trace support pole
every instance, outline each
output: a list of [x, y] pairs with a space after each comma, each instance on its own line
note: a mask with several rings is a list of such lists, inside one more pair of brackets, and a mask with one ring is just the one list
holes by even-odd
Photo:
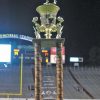
[[41, 43], [38, 41], [36, 41], [34, 46], [35, 52], [35, 93], [34, 91], [35, 95], [35, 100], [42, 100], [42, 89], [41, 91], [42, 85], [42, 72], [41, 59]]
[[63, 100], [63, 70], [62, 57], [62, 52], [61, 54], [62, 48], [62, 44], [63, 43], [59, 42], [57, 44], [57, 58], [56, 67], [56, 71], [57, 83], [56, 82], [57, 86], [57, 95], [56, 100]]
[[22, 95], [23, 85], [23, 54], [21, 54], [21, 61], [20, 74], [20, 95]]

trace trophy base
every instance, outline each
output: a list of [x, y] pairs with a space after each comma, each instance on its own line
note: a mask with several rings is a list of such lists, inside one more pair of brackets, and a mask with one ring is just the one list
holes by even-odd
[[34, 37], [33, 41], [33, 45], [35, 43], [39, 43], [37, 42], [41, 43], [41, 48], [45, 47], [43, 48], [47, 47], [45, 48], [55, 47], [57, 43], [64, 43], [65, 39], [64, 38], [56, 39], [57, 38], [47, 39], [42, 38], [40, 39], [35, 39]]

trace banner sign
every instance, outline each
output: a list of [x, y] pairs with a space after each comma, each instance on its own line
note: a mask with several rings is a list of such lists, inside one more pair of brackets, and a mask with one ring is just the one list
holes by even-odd
[[[56, 47], [51, 47], [50, 52], [50, 63], [55, 64], [56, 64]], [[63, 47], [61, 53], [62, 51], [62, 62], [65, 63], [65, 47]]]
[[33, 38], [29, 36], [22, 35], [16, 34], [0, 34], [0, 39], [5, 38], [13, 38], [20, 39], [32, 42]]

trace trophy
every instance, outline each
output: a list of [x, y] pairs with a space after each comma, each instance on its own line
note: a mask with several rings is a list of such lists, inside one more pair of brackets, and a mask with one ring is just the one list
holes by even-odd
[[[56, 52], [57, 50], [56, 57], [56, 75], [55, 79], [51, 76], [46, 76], [46, 81], [44, 82], [52, 82], [49, 80], [52, 80], [56, 84], [55, 91], [54, 89], [53, 91], [53, 87], [49, 86], [50, 84], [49, 83], [45, 85], [48, 85], [48, 89], [46, 92], [47, 96], [48, 94], [48, 99], [46, 98], [47, 100], [51, 100], [50, 97], [51, 99], [52, 90], [54, 95], [55, 93], [56, 95], [56, 97], [52, 99], [55, 100], [63, 100], [63, 71], [62, 54], [62, 49], [64, 42], [64, 38], [61, 38], [63, 27], [62, 22], [63, 24], [64, 20], [61, 16], [57, 17], [57, 14], [60, 9], [60, 7], [56, 5], [58, 1], [54, 0], [54, 2], [50, 2], [50, 0], [46, 0], [46, 2], [44, 4], [37, 7], [36, 10], [39, 13], [40, 17], [41, 18], [35, 17], [34, 16], [32, 21], [34, 25], [33, 26], [35, 33], [36, 38], [33, 39], [34, 48], [35, 52], [35, 84], [34, 82], [35, 89], [34, 94], [35, 100], [43, 100], [44, 98], [43, 94], [46, 94], [42, 91], [47, 87], [43, 87], [43, 78], [44, 80], [43, 71], [43, 67], [41, 63], [41, 48], [47, 48], [56, 47]], [[53, 33], [56, 33], [56, 37], [54, 37]], [[45, 38], [42, 38], [43, 34], [42, 36], [43, 32]], [[56, 79], [56, 82], [55, 81]]]
[[64, 21], [62, 17], [56, 17], [58, 12], [60, 9], [56, 4], [57, 1], [55, 0], [54, 1], [53, 3], [49, 3], [49, 0], [46, 0], [46, 4], [45, 2], [44, 4], [37, 7], [36, 10], [40, 15], [40, 19], [37, 18], [39, 17], [33, 17], [32, 23], [33, 21], [34, 25], [33, 27], [35, 31], [35, 35], [37, 39], [41, 38], [41, 37], [40, 33], [43, 32], [45, 33], [45, 38], [47, 39], [51, 39], [52, 38], [52, 34], [53, 32], [57, 32], [57, 34], [56, 38], [61, 38], [63, 26], [62, 25], [63, 21]]

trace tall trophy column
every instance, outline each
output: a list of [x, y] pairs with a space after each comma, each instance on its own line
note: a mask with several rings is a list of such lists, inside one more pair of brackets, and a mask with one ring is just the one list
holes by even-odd
[[[62, 23], [63, 25], [64, 20], [61, 16], [57, 17], [58, 12], [60, 9], [59, 5], [58, 7], [57, 4], [57, 0], [55, 0], [52, 2], [49, 1], [51, 0], [45, 0], [47, 1], [43, 4], [37, 7], [36, 10], [40, 16], [41, 17], [33, 17], [33, 21], [32, 19], [34, 31], [36, 38], [33, 39], [33, 41], [35, 52], [35, 94], [35, 100], [62, 100], [64, 99], [63, 94], [63, 70], [62, 53], [62, 47], [64, 43], [65, 39], [63, 38], [61, 38], [63, 27]], [[57, 61], [55, 66], [49, 66], [48, 68], [45, 64], [41, 66], [41, 49], [44, 48], [48, 48], [49, 50], [53, 47], [55, 47], [57, 50]], [[44, 75], [43, 70], [44, 68], [44, 72], [48, 71], [51, 71], [46, 69], [50, 69], [50, 67], [53, 71], [51, 72], [55, 72], [52, 75], [48, 72], [48, 75], [46, 72]], [[56, 68], [56, 71], [54, 70]], [[55, 68], [53, 69], [51, 68]], [[55, 57], [56, 59], [56, 56]], [[56, 73], [56, 76], [55, 74]]]
[[57, 46], [56, 44], [57, 48], [57, 58], [56, 62], [57, 60], [56, 65], [56, 72], [57, 82], [56, 80], [57, 84], [57, 96], [56, 100], [63, 100], [63, 70], [62, 57], [62, 43], [61, 42], [57, 42]]
[[42, 94], [41, 96], [42, 90], [41, 91], [42, 86], [42, 71], [41, 73], [42, 69], [41, 66], [42, 68], [41, 63], [41, 45], [39, 41], [35, 41], [34, 47], [35, 51], [35, 100], [42, 100]]

